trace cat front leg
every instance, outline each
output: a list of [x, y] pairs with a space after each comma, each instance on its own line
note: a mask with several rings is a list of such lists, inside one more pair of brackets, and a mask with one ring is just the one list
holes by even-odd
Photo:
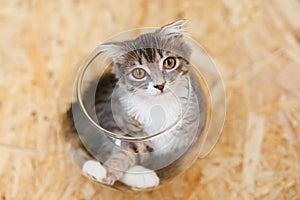
[[115, 149], [111, 155], [111, 156], [104, 164], [104, 165], [106, 169], [106, 176], [103, 180], [104, 183], [111, 185], [113, 185], [116, 181], [120, 180], [124, 173], [125, 172], [136, 164], [138, 160], [136, 152], [134, 152], [134, 150], [130, 148], [124, 150], [119, 149]]
[[102, 164], [98, 161], [94, 160], [86, 160], [83, 165], [82, 168], [83, 171], [86, 175], [95, 179], [99, 182], [101, 182], [109, 185], [113, 185], [116, 181], [120, 180], [124, 173], [126, 171], [135, 165], [137, 161], [137, 158], [135, 154], [132, 150], [130, 150], [131, 152], [126, 151], [117, 149], [115, 149], [111, 155], [111, 156], [106, 162]]
[[[118, 171], [109, 169], [112, 173], [108, 172], [106, 180], [108, 184], [109, 183], [112, 184], [114, 180], [117, 180], [121, 182], [130, 187], [138, 189], [142, 189], [154, 187], [158, 185], [160, 181], [155, 171], [144, 167], [145, 166], [137, 165], [137, 163], [143, 163], [142, 159], [147, 159], [150, 152], [153, 151], [151, 143], [147, 142], [143, 142], [145, 143], [132, 143], [127, 147], [136, 154], [133, 155], [139, 155], [144, 154], [143, 158], [139, 156], [133, 156], [131, 162], [124, 163], [124, 159], [121, 163], [119, 159], [114, 162], [116, 164], [119, 162], [118, 166], [120, 167], [122, 164], [123, 168], [123, 169], [127, 168], [127, 170]], [[110, 162], [114, 161], [110, 158]], [[116, 158], [115, 155], [114, 158]]]
[[121, 182], [125, 184], [134, 188], [141, 189], [149, 188], [158, 186], [160, 181], [160, 180], [155, 171], [144, 167], [139, 165], [136, 165], [131, 168], [127, 170], [121, 178], [120, 181]]
[[107, 171], [105, 167], [99, 162], [95, 160], [88, 160], [83, 164], [82, 169], [83, 173], [88, 176], [93, 178], [100, 182], [103, 182], [107, 175]]
[[[138, 156], [140, 152], [146, 155], [153, 149], [149, 146], [152, 144], [132, 143], [125, 148], [121, 149], [118, 148], [114, 149], [109, 158], [106, 162], [102, 164], [95, 160], [88, 160], [84, 163], [83, 168], [83, 172], [87, 175], [95, 179], [100, 182], [110, 185], [112, 185], [117, 181], [119, 181], [130, 187], [138, 189], [142, 189], [154, 187], [159, 184], [159, 178], [154, 170], [148, 169], [143, 166], [137, 164], [143, 159]], [[147, 157], [145, 155], [145, 160]]]

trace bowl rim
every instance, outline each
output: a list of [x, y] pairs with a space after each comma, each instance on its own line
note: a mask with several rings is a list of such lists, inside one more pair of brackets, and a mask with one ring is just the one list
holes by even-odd
[[[103, 52], [99, 46], [93, 50], [83, 61], [80, 65], [79, 67], [79, 71], [76, 78], [74, 87], [74, 91], [81, 110], [84, 114], [87, 119], [92, 123], [95, 128], [102, 132], [103, 132], [110, 137], [116, 140], [128, 141], [133, 142], [139, 142], [148, 140], [154, 138], [163, 134], [167, 132], [176, 126], [183, 118], [183, 117], [188, 109], [184, 109], [184, 110], [180, 117], [172, 124], [163, 130], [157, 132], [153, 134], [145, 136], [140, 136], [136, 137], [132, 136], [128, 136], [115, 133], [104, 128], [93, 119], [92, 118], [87, 111], [84, 105], [82, 95], [82, 87], [84, 80], [84, 76], [90, 65], [96, 57], [103, 53]], [[187, 107], [189, 106], [191, 98], [191, 92], [192, 88], [191, 84], [191, 80], [189, 76], [187, 76], [188, 86], [188, 92]]]

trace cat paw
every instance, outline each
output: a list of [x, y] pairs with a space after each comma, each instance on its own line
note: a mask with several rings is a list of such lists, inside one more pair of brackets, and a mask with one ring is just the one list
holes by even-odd
[[87, 160], [83, 165], [82, 170], [84, 173], [85, 174], [101, 182], [106, 176], [106, 170], [98, 161], [92, 160]]
[[123, 176], [120, 180], [123, 183], [134, 188], [142, 189], [154, 187], [158, 185], [159, 183], [159, 178], [155, 172], [155, 171], [148, 169], [144, 167], [140, 166], [136, 165], [138, 166], [135, 166], [126, 171]]

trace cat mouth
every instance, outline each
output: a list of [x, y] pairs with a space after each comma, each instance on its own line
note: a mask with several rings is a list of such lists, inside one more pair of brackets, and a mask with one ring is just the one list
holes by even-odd
[[153, 95], [156, 96], [160, 96], [165, 95], [169, 93], [170, 93], [170, 89], [169, 91], [167, 88], [162, 91], [160, 91]]

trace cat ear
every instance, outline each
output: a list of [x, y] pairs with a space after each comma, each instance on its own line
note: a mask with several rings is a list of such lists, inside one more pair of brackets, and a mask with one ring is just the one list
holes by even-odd
[[165, 37], [169, 38], [171, 37], [182, 36], [183, 32], [183, 28], [182, 30], [183, 25], [188, 21], [186, 20], [180, 20], [176, 21], [170, 24], [164, 26], [159, 29], [159, 34]]
[[103, 53], [104, 53], [106, 58], [111, 58], [115, 63], [119, 60], [120, 60], [125, 51], [124, 47], [119, 43], [115, 42], [116, 43], [105, 43], [98, 46], [98, 50], [99, 50]]
[[120, 42], [116, 42], [114, 43], [105, 43], [98, 46], [98, 50], [99, 50], [104, 54], [105, 58], [105, 59], [110, 58], [112, 59], [114, 64], [112, 69], [112, 73], [117, 74], [115, 75], [119, 78], [121, 74], [118, 64], [123, 62], [123, 56], [126, 52], [125, 48]]

